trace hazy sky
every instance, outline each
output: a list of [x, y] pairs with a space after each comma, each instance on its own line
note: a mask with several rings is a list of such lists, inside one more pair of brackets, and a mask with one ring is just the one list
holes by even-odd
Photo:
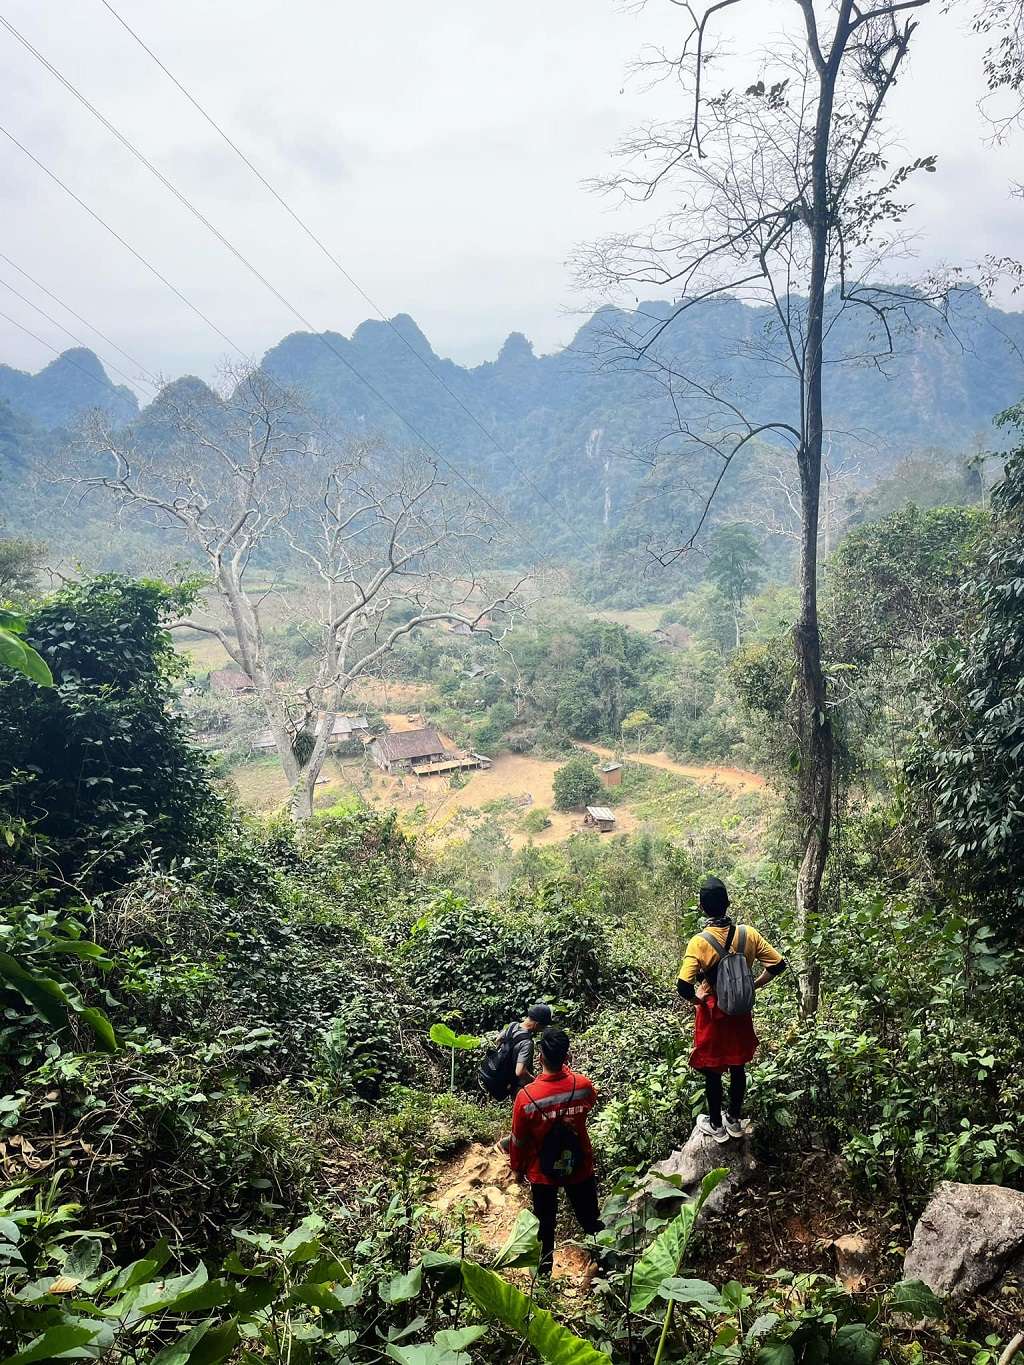
[[[626, 66], [645, 42], [673, 42], [680, 10], [661, 0], [639, 12], [602, 0], [521, 0], [513, 6], [470, 0], [333, 0], [111, 0], [114, 5], [321, 236], [386, 313], [411, 312], [440, 353], [471, 364], [492, 357], [509, 330], [523, 331], [540, 350], [553, 350], [572, 337], [580, 305], [564, 262], [575, 245], [623, 222], [580, 184], [609, 166], [609, 149], [642, 117], [671, 111], [668, 91], [653, 96], [626, 80]], [[1, 12], [156, 164], [318, 327], [350, 332], [370, 311], [98, 0], [5, 0]], [[258, 354], [300, 325], [5, 30], [0, 29], [0, 121], [249, 353]], [[913, 65], [895, 93], [889, 119], [910, 154], [939, 153], [940, 175], [921, 177], [915, 222], [925, 260], [972, 261], [986, 253], [1019, 253], [1024, 205], [1007, 194], [1023, 147], [989, 148], [979, 113], [981, 44], [966, 32], [966, 12], [945, 17], [935, 0], [916, 43]], [[5, 205], [0, 250], [157, 374], [213, 374], [228, 347], [1, 135], [0, 165]], [[0, 318], [0, 361], [35, 371], [53, 354]], [[2, 287], [0, 308], [60, 350], [75, 343]], [[126, 363], [0, 261], [1, 277], [85, 336], [102, 357]], [[760, 0], [756, 10], [766, 38], [792, 17], [793, 0]]]

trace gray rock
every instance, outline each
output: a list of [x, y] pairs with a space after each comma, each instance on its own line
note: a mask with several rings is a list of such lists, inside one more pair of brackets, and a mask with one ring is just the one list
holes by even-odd
[[[671, 1153], [669, 1157], [651, 1167], [642, 1187], [642, 1193], [656, 1204], [676, 1201], [682, 1204], [696, 1197], [702, 1180], [712, 1170], [723, 1167], [729, 1169], [729, 1175], [712, 1193], [704, 1207], [708, 1213], [722, 1213], [757, 1170], [758, 1164], [753, 1154], [750, 1135], [731, 1140], [726, 1144], [719, 1144], [694, 1128], [683, 1147]], [[675, 1197], [666, 1191], [662, 1182], [669, 1176], [680, 1178], [681, 1190]]]
[[939, 1296], [962, 1299], [993, 1283], [1024, 1257], [1024, 1193], [993, 1185], [972, 1185], [940, 1181], [918, 1223], [904, 1263], [904, 1278], [922, 1280]]

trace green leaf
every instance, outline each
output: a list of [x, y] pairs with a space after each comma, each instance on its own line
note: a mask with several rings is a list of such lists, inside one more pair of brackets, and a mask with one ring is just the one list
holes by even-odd
[[757, 1365], [795, 1365], [794, 1348], [787, 1342], [773, 1341], [765, 1343], [761, 1346], [755, 1359]]
[[438, 1045], [462, 1050], [471, 1050], [477, 1048], [482, 1040], [472, 1035], [457, 1035], [446, 1025], [436, 1022], [429, 1030], [429, 1039]]
[[323, 1312], [337, 1313], [355, 1305], [361, 1293], [361, 1286], [354, 1285], [337, 1287], [324, 1283], [305, 1283], [292, 1290], [288, 1299], [319, 1308]]
[[7, 954], [0, 952], [0, 978], [4, 979], [22, 995], [51, 1026], [58, 1029], [67, 1028], [70, 1005], [70, 1001], [62, 988], [56, 981], [33, 973]]
[[441, 1329], [434, 1334], [434, 1341], [438, 1346], [459, 1352], [484, 1336], [488, 1330], [487, 1326], [478, 1324], [457, 1329]]
[[463, 1280], [468, 1294], [484, 1313], [498, 1320], [529, 1342], [548, 1365], [609, 1365], [609, 1357], [557, 1322], [547, 1310], [538, 1309], [525, 1295], [494, 1273], [468, 1260], [462, 1263]]
[[79, 1324], [62, 1324], [51, 1328], [32, 1340], [24, 1349], [5, 1358], [0, 1365], [31, 1365], [31, 1362], [49, 1360], [77, 1347], [93, 1341], [100, 1333], [101, 1329], [100, 1325], [90, 1326]]
[[722, 1296], [715, 1286], [704, 1280], [672, 1277], [664, 1280], [659, 1289], [660, 1297], [684, 1304], [695, 1304], [712, 1311], [722, 1311], [725, 1307]]
[[940, 1319], [944, 1316], [942, 1304], [927, 1284], [919, 1280], [898, 1282], [888, 1293], [887, 1304], [890, 1312], [906, 1314], [916, 1319]]
[[104, 1291], [107, 1296], [113, 1296], [128, 1289], [140, 1286], [150, 1281], [170, 1258], [170, 1248], [165, 1240], [161, 1239], [147, 1256], [138, 1260], [122, 1270], [115, 1280]]
[[683, 1260], [695, 1224], [703, 1204], [717, 1186], [730, 1173], [724, 1167], [708, 1172], [702, 1183], [700, 1192], [695, 1201], [685, 1206], [681, 1211], [658, 1235], [635, 1264], [630, 1304], [632, 1312], [642, 1311], [659, 1295], [663, 1282], [676, 1276]]
[[850, 1323], [838, 1329], [833, 1340], [829, 1356], [830, 1365], [873, 1365], [881, 1349], [881, 1336], [871, 1331], [864, 1323]]
[[45, 661], [33, 647], [21, 639], [5, 626], [0, 626], [0, 663], [22, 673], [38, 684], [49, 687], [53, 686], [53, 678], [50, 670]]
[[81, 1237], [72, 1245], [62, 1269], [63, 1276], [81, 1281], [87, 1279], [93, 1275], [98, 1267], [102, 1258], [102, 1246], [99, 1238]]
[[149, 1365], [186, 1365], [190, 1358], [192, 1351], [209, 1331], [213, 1324], [212, 1320], [197, 1325], [158, 1352], [149, 1363]]
[[539, 1262], [541, 1249], [537, 1234], [539, 1223], [537, 1218], [530, 1210], [522, 1210], [519, 1215], [508, 1239], [497, 1255], [493, 1263], [493, 1269], [528, 1267], [535, 1267]]
[[387, 1346], [387, 1355], [402, 1365], [471, 1365], [471, 1358], [468, 1354], [440, 1347], [433, 1344], [425, 1344], [402, 1346], [393, 1343]]
[[20, 1229], [18, 1225], [8, 1218], [0, 1217], [0, 1237], [13, 1244], [19, 1243], [21, 1236]]
[[236, 1319], [232, 1318], [208, 1331], [193, 1350], [189, 1359], [189, 1365], [218, 1365], [233, 1353], [239, 1341], [239, 1332]]
[[385, 1303], [393, 1304], [405, 1302], [415, 1297], [420, 1293], [422, 1286], [422, 1266], [418, 1264], [406, 1273], [397, 1275], [379, 1286], [380, 1296]]

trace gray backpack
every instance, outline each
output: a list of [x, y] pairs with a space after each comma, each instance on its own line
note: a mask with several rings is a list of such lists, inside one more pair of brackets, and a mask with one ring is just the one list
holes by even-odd
[[[718, 1007], [727, 1015], [735, 1017], [752, 1013], [754, 998], [754, 980], [751, 968], [745, 956], [746, 926], [731, 925], [724, 947], [709, 930], [703, 932], [702, 936], [715, 950], [718, 960], [715, 993]], [[735, 949], [731, 951], [734, 935], [736, 939]]]

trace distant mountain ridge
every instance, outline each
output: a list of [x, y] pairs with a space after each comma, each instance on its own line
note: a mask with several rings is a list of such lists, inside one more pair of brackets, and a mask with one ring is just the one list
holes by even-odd
[[[351, 335], [292, 333], [267, 352], [262, 364], [269, 374], [293, 386], [335, 427], [415, 444], [419, 434], [518, 519], [543, 533], [553, 552], [579, 558], [580, 544], [624, 537], [638, 544], [647, 530], [685, 525], [697, 501], [639, 460], [672, 432], [673, 410], [661, 375], [615, 356], [614, 334], [647, 328], [669, 317], [672, 304], [651, 301], [630, 312], [602, 308], [583, 323], [569, 347], [540, 357], [522, 333], [510, 333], [494, 360], [469, 368], [439, 356], [411, 316], [364, 321]], [[937, 451], [962, 457], [992, 439], [991, 417], [1024, 394], [1024, 313], [1001, 312], [970, 290], [955, 296], [948, 329], [923, 307], [882, 374], [873, 363], [838, 363], [840, 356], [871, 355], [877, 347], [869, 309], [847, 311], [833, 328], [826, 402], [834, 449], [850, 454], [867, 486], [885, 477], [903, 456]], [[111, 382], [93, 352], [76, 348], [32, 376], [0, 365], [0, 460], [9, 475], [57, 439], [51, 434], [99, 405], [117, 424], [135, 423], [138, 438], [158, 440], [168, 391], [141, 410], [130, 390]], [[781, 341], [765, 328], [769, 313], [728, 297], [689, 309], [666, 330], [655, 353], [664, 365], [714, 384], [756, 418], [793, 416], [793, 384], [780, 378], [777, 360], [764, 354]], [[185, 376], [168, 388], [215, 397], [200, 380]]]

